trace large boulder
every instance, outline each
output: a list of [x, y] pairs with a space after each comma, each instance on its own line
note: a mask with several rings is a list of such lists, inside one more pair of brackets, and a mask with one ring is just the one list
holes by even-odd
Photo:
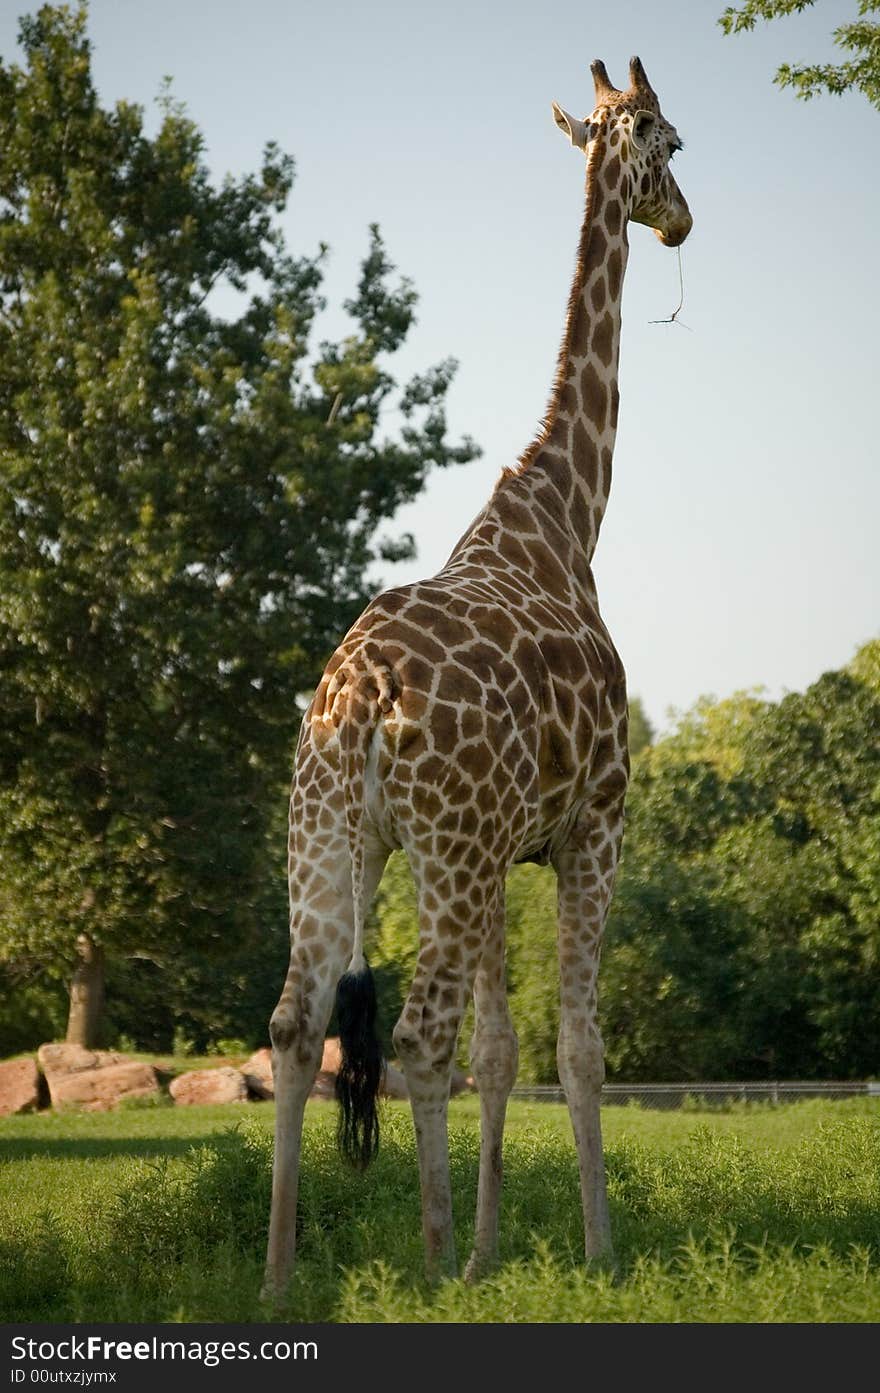
[[4, 1116], [36, 1110], [40, 1104], [40, 1075], [35, 1060], [29, 1057], [0, 1063], [0, 1116]]
[[158, 1076], [152, 1066], [128, 1059], [124, 1055], [109, 1051], [88, 1049], [78, 1044], [62, 1043], [50, 1043], [39, 1046], [37, 1057], [39, 1065], [46, 1077], [52, 1106], [56, 1108], [74, 1106], [91, 1111], [109, 1110], [125, 1097], [140, 1096], [159, 1093]]
[[[259, 1098], [274, 1098], [275, 1094], [272, 1067], [272, 1050], [266, 1047], [255, 1052], [240, 1068], [249, 1096]], [[310, 1094], [311, 1098], [326, 1101], [335, 1099], [336, 1076], [339, 1068], [341, 1057], [339, 1038], [332, 1037], [324, 1041], [321, 1064]]]
[[[335, 1080], [341, 1066], [341, 1047], [339, 1037], [328, 1037], [324, 1042], [321, 1066], [310, 1096], [325, 1099], [335, 1098]], [[383, 1074], [383, 1081], [380, 1087], [380, 1096], [396, 1099], [405, 1099], [409, 1096], [405, 1079], [401, 1071], [392, 1064], [386, 1064]]]
[[396, 1068], [393, 1064], [387, 1063], [383, 1075], [383, 1080], [380, 1091], [382, 1096], [393, 1099], [404, 1100], [409, 1098], [407, 1085], [405, 1077], [400, 1069]]
[[318, 1071], [309, 1098], [325, 1101], [333, 1101], [336, 1096], [336, 1072], [322, 1069]]
[[124, 1062], [105, 1064], [95, 1067], [78, 1069], [48, 1077], [53, 1107], [75, 1107], [85, 1111], [106, 1111], [115, 1108], [124, 1098], [158, 1096], [160, 1090], [156, 1070], [150, 1064], [129, 1060]]
[[272, 1070], [272, 1052], [270, 1048], [265, 1047], [258, 1050], [241, 1066], [240, 1071], [245, 1081], [249, 1096], [261, 1099], [274, 1099], [274, 1082]]
[[125, 1056], [109, 1051], [89, 1049], [79, 1044], [61, 1043], [48, 1043], [40, 1046], [37, 1053], [39, 1066], [48, 1079], [107, 1065], [126, 1062]]
[[241, 1070], [228, 1066], [218, 1068], [190, 1071], [180, 1075], [171, 1082], [169, 1091], [177, 1105], [191, 1105], [225, 1103], [242, 1103], [248, 1100], [248, 1088]]
[[338, 1037], [328, 1037], [324, 1042], [321, 1063], [310, 1094], [310, 1098], [325, 1101], [333, 1101], [336, 1097], [336, 1079], [341, 1063], [341, 1046]]
[[[320, 1067], [309, 1097], [325, 1101], [332, 1101], [336, 1095], [336, 1079], [341, 1063], [341, 1048], [339, 1037], [328, 1037], [324, 1042]], [[264, 1048], [255, 1052], [241, 1067], [241, 1073], [245, 1080], [249, 1094], [261, 1098], [274, 1098], [274, 1088], [270, 1048]], [[402, 1071], [391, 1063], [386, 1063], [380, 1094], [386, 1098], [405, 1100], [409, 1097], [406, 1081]], [[473, 1081], [458, 1069], [453, 1077], [452, 1092], [456, 1093], [473, 1087]]]

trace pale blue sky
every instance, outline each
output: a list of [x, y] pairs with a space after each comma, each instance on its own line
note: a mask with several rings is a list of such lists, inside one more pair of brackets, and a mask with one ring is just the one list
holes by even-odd
[[[310, 253], [322, 239], [332, 246], [322, 338], [347, 331], [339, 303], [353, 288], [370, 221], [380, 222], [391, 257], [419, 289], [419, 321], [397, 369], [410, 373], [452, 353], [462, 364], [449, 400], [452, 429], [475, 435], [485, 452], [474, 465], [435, 475], [423, 497], [399, 516], [419, 542], [419, 562], [383, 570], [383, 581], [400, 581], [436, 570], [491, 489], [500, 469], [528, 443], [545, 406], [563, 320], [582, 208], [583, 163], [552, 124], [551, 100], [582, 116], [592, 107], [591, 58], [603, 57], [613, 80], [625, 86], [629, 55], [640, 54], [667, 114], [686, 140], [675, 170], [696, 222], [683, 252], [686, 329], [648, 323], [670, 313], [678, 299], [677, 260], [644, 228], [634, 227], [624, 301], [620, 420], [612, 495], [595, 562], [602, 607], [637, 692], [655, 723], [704, 694], [764, 685], [772, 696], [806, 685], [880, 631], [878, 415], [880, 302], [878, 114], [861, 96], [800, 103], [770, 82], [778, 61], [832, 59], [831, 29], [855, 12], [855, 0], [820, 0], [813, 12], [726, 39], [715, 23], [725, 0], [618, 0], [572, 6], [488, 0], [293, 3], [289, 0], [91, 0], [95, 74], [104, 101], [125, 97], [150, 106], [165, 73], [206, 135], [210, 163], [218, 175], [255, 168], [264, 142], [274, 138], [297, 159], [298, 178], [285, 223], [292, 250]], [[0, 53], [11, 59], [22, 0], [0, 0]]]

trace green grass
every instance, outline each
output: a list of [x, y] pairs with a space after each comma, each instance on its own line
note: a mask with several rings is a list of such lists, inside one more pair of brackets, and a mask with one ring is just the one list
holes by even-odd
[[[333, 1107], [310, 1103], [304, 1143], [298, 1265], [284, 1316], [299, 1321], [880, 1321], [880, 1101], [856, 1100], [738, 1107], [724, 1113], [662, 1113], [632, 1108], [604, 1109], [608, 1177], [618, 1264], [616, 1275], [584, 1268], [577, 1174], [566, 1111], [557, 1105], [513, 1104], [508, 1123], [500, 1269], [474, 1288], [453, 1280], [433, 1290], [423, 1283], [418, 1191], [411, 1120], [407, 1105], [385, 1104], [380, 1159], [364, 1176], [350, 1173], [335, 1154]], [[0, 1320], [256, 1321], [268, 1318], [258, 1299], [268, 1214], [273, 1108], [269, 1104], [244, 1107], [129, 1106], [115, 1113], [20, 1116], [0, 1123]], [[477, 1176], [478, 1100], [464, 1097], [450, 1105], [451, 1156], [459, 1259], [469, 1252]]]

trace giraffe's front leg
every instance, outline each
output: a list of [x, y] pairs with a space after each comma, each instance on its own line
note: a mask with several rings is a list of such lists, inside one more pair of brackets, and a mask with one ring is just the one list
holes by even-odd
[[516, 1076], [518, 1061], [518, 1043], [508, 1007], [504, 957], [504, 897], [502, 889], [494, 923], [481, 958], [474, 985], [475, 1028], [469, 1055], [480, 1099], [481, 1129], [480, 1163], [474, 1247], [465, 1271], [465, 1281], [475, 1281], [496, 1263], [498, 1255], [498, 1215], [502, 1176], [503, 1135], [507, 1101]]
[[570, 1112], [579, 1165], [587, 1260], [613, 1256], [600, 1120], [600, 1100], [604, 1074], [604, 1051], [597, 1015], [597, 981], [601, 940], [612, 892], [623, 829], [623, 796], [608, 804], [585, 810], [565, 847], [553, 858], [558, 880], [558, 936], [561, 988], [561, 1020], [557, 1048], [558, 1071]]

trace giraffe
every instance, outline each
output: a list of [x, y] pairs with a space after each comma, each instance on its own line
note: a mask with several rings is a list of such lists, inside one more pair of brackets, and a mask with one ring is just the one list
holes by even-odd
[[476, 1021], [469, 1055], [480, 1099], [481, 1135], [475, 1239], [464, 1276], [477, 1279], [497, 1258], [504, 1113], [517, 1070], [517, 1040], [507, 1004], [504, 959], [505, 873], [516, 862], [551, 863], [557, 876], [561, 1012], [557, 1058], [578, 1154], [586, 1259], [611, 1257], [611, 1242], [599, 1113], [605, 1059], [597, 1018], [598, 954], [621, 842], [628, 769], [626, 674], [600, 614], [590, 565], [608, 498], [617, 419], [620, 310], [630, 220], [651, 226], [665, 246], [677, 247], [690, 232], [692, 217], [668, 165], [681, 140], [662, 114], [641, 62], [632, 58], [628, 91], [615, 89], [601, 60], [591, 64], [597, 105], [583, 121], [552, 104], [555, 123], [586, 158], [586, 206], [554, 385], [541, 430], [516, 463], [503, 471], [486, 505], [433, 578], [387, 590], [370, 603], [332, 656], [304, 719], [294, 760], [289, 833], [291, 964], [270, 1024], [277, 1105], [274, 1170], [265, 1294], [281, 1294], [292, 1270], [302, 1117], [336, 995], [342, 1046], [340, 1144], [355, 1164], [367, 1164], [379, 1141], [376, 1101], [383, 1065], [375, 1031], [375, 992], [363, 949], [364, 917], [391, 849], [404, 848], [418, 889], [419, 949], [412, 985], [392, 1037], [407, 1080], [415, 1126], [428, 1276], [455, 1273], [446, 1111], [455, 1050], [465, 1006], [473, 993]]

